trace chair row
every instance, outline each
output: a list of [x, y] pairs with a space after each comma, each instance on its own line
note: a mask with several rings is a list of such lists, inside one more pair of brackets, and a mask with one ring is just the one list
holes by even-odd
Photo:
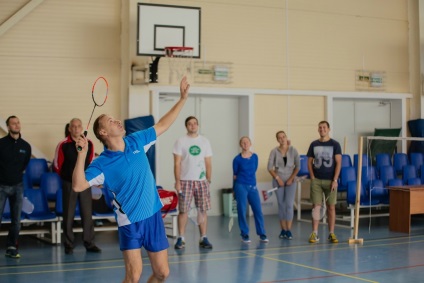
[[367, 165], [373, 165], [377, 167], [377, 170], [383, 166], [393, 166], [395, 170], [396, 174], [401, 175], [405, 165], [414, 165], [417, 171], [417, 174], [421, 175], [421, 168], [424, 162], [424, 153], [415, 152], [410, 154], [402, 153], [396, 153], [392, 155], [385, 153], [376, 154], [375, 158], [375, 162], [372, 164], [370, 160], [367, 155], [363, 154], [363, 166]]

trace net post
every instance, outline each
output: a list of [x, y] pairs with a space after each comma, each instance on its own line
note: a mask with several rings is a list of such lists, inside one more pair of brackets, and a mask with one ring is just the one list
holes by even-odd
[[363, 137], [361, 136], [359, 137], [358, 148], [358, 167], [356, 192], [355, 209], [354, 234], [353, 238], [350, 238], [348, 242], [350, 244], [363, 244], [363, 239], [359, 239], [358, 237], [359, 221], [360, 201], [361, 189], [361, 185], [362, 179], [361, 181], [362, 171], [362, 165], [363, 143]]

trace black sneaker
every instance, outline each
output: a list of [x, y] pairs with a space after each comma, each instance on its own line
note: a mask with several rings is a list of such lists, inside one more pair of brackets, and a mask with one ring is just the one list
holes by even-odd
[[19, 250], [14, 247], [8, 247], [6, 251], [5, 256], [12, 258], [19, 258], [21, 257], [18, 251]]
[[73, 255], [73, 248], [71, 247], [65, 247], [65, 254], [71, 255], [72, 253]]
[[99, 253], [101, 252], [101, 249], [95, 245], [91, 245], [93, 246], [86, 247], [86, 251], [88, 252]]
[[199, 246], [206, 249], [211, 249], [213, 248], [212, 244], [208, 241], [207, 237], [205, 237], [199, 242]]

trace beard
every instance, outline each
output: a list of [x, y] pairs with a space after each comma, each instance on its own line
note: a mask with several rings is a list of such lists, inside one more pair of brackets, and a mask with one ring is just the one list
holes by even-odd
[[17, 131], [9, 130], [9, 133], [15, 135], [16, 135], [20, 134], [20, 130]]

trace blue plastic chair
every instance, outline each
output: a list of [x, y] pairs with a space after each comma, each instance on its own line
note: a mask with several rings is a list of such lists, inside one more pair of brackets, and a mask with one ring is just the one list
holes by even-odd
[[299, 155], [300, 159], [300, 169], [297, 175], [298, 176], [304, 176], [306, 175], [308, 179], [310, 176], [308, 168], [308, 157], [305, 155]]
[[341, 169], [339, 186], [337, 190], [339, 191], [337, 192], [342, 192], [347, 191], [348, 182], [352, 181], [356, 181], [357, 176], [356, 175], [356, 171], [354, 167], [352, 166], [350, 167], [342, 167]]
[[393, 155], [393, 164], [395, 171], [397, 175], [401, 175], [402, 174], [403, 166], [407, 165], [409, 164], [408, 157], [405, 153], [397, 153]]
[[404, 184], [408, 184], [408, 180], [413, 178], [417, 178], [417, 174], [416, 169], [414, 165], [404, 165], [402, 171], [402, 179]]
[[411, 178], [407, 179], [407, 185], [421, 185], [421, 179], [417, 177], [415, 178]]
[[371, 181], [373, 181], [377, 179], [376, 168], [375, 166], [363, 166], [362, 169], [361, 181], [365, 188]]
[[341, 165], [342, 169], [344, 167], [352, 167], [352, 163], [350, 155], [346, 154], [342, 154], [342, 163]]
[[369, 185], [369, 189], [368, 193], [370, 197], [370, 203], [373, 204], [385, 203], [388, 198], [388, 190], [383, 184], [382, 180], [377, 179], [377, 180], [372, 181]]
[[31, 158], [25, 170], [26, 181], [25, 184], [29, 187], [25, 187], [28, 188], [39, 187], [41, 183], [41, 177], [43, 174], [48, 172], [48, 166], [47, 161], [46, 159], [38, 158]]
[[[351, 181], [348, 183], [347, 198], [347, 203], [353, 205], [357, 204], [356, 203], [356, 191], [357, 181]], [[361, 185], [360, 188], [360, 194], [361, 192], [360, 199], [360, 204], [363, 205], [370, 205], [370, 200], [365, 190], [363, 185]], [[375, 204], [378, 202], [374, 201], [372, 202]]]
[[415, 166], [417, 170], [417, 174], [419, 178], [421, 175], [421, 168], [424, 162], [424, 158], [422, 153], [418, 153], [414, 152], [416, 153], [410, 153], [409, 157], [410, 161], [410, 164]]
[[62, 181], [60, 177], [57, 173], [51, 172], [47, 172], [49, 173], [44, 173], [41, 177], [40, 187], [45, 193], [48, 201], [56, 201], [56, 194], [58, 190], [62, 188]]
[[[364, 154], [362, 156], [362, 164], [363, 168], [365, 166], [371, 165], [370, 160], [368, 157], [368, 155]], [[354, 154], [354, 167], [356, 170], [356, 172], [358, 172], [358, 168], [359, 158], [358, 154]]]
[[382, 180], [384, 186], [387, 186], [389, 182], [389, 180], [397, 178], [396, 177], [395, 171], [393, 166], [381, 166], [379, 170], [379, 179]]
[[376, 155], [376, 163], [375, 165], [378, 171], [376, 172], [379, 172], [379, 169], [383, 166], [390, 166], [392, 165], [391, 156], [387, 153], [380, 153]]

